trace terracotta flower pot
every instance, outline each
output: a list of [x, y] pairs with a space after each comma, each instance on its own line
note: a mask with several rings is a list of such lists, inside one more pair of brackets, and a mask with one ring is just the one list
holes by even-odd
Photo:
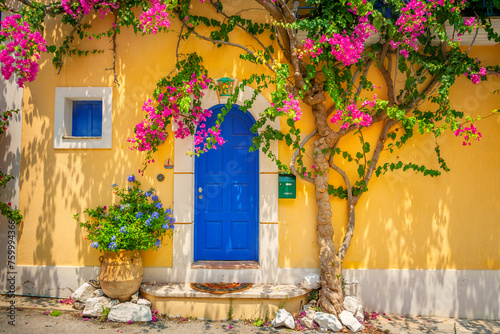
[[109, 252], [100, 257], [99, 259], [101, 263], [100, 270], [99, 279], [102, 290], [110, 299], [117, 299], [121, 302], [128, 301], [132, 295], [139, 290], [143, 275], [143, 266], [142, 259], [138, 251], [131, 251], [121, 250], [118, 252]]

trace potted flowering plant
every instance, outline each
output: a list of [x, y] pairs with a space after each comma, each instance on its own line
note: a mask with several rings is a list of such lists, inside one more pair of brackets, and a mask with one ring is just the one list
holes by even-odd
[[128, 186], [120, 189], [116, 183], [112, 185], [113, 193], [120, 198], [119, 202], [108, 206], [99, 206], [95, 209], [89, 208], [84, 211], [90, 219], [84, 222], [80, 221], [79, 214], [75, 214], [74, 218], [87, 232], [87, 239], [92, 241], [91, 247], [104, 251], [104, 255], [100, 257], [101, 267], [99, 278], [102, 289], [108, 297], [122, 301], [128, 300], [132, 294], [138, 290], [143, 277], [142, 262], [139, 251], [160, 248], [165, 235], [172, 236], [174, 219], [170, 208], [164, 208], [153, 187], [144, 192], [140, 187], [140, 183], [132, 174], [128, 179]]

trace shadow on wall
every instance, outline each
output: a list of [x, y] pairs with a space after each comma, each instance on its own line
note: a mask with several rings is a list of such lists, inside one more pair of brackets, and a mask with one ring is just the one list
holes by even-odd
[[[359, 282], [358, 293], [368, 310], [389, 313], [435, 315], [484, 319], [500, 319], [500, 296], [499, 291], [500, 273], [499, 240], [500, 196], [494, 170], [498, 164], [497, 150], [500, 125], [498, 118], [491, 118], [478, 124], [483, 132], [482, 140], [467, 147], [462, 147], [461, 140], [452, 136], [443, 136], [440, 140], [441, 149], [451, 171], [436, 178], [426, 177], [409, 172], [394, 172], [373, 180], [370, 192], [359, 203], [357, 213], [356, 235], [344, 262], [346, 268], [374, 268], [369, 270], [360, 269], [347, 274]], [[500, 79], [493, 77], [491, 82], [485, 82], [473, 87], [465, 98], [457, 99], [454, 107], [460, 108], [473, 116], [479, 114], [486, 116], [500, 99], [491, 92], [500, 88]], [[412, 143], [398, 153], [402, 160], [420, 164], [435, 160], [434, 154], [435, 138], [416, 136]], [[437, 168], [437, 162], [431, 162], [432, 168]]]
[[[112, 194], [111, 185], [116, 182], [120, 187], [125, 186], [127, 176], [137, 172], [143, 161], [144, 155], [128, 150], [127, 138], [133, 135], [133, 128], [142, 116], [142, 101], [148, 98], [163, 71], [160, 65], [155, 68], [147, 65], [126, 71], [132, 79], [127, 82], [125, 75], [125, 66], [119, 55], [117, 61], [120, 86], [113, 85], [113, 72], [103, 70], [112, 66], [112, 50], [105, 49], [104, 53], [87, 57], [66, 59], [65, 67], [58, 76], [48, 56], [42, 57], [41, 69], [35, 82], [25, 89], [23, 119], [23, 145], [21, 161], [22, 196], [21, 203], [26, 222], [20, 227], [19, 242], [21, 252], [19, 264], [23, 266], [20, 283], [23, 293], [38, 293], [50, 291], [51, 295], [67, 295], [68, 290], [75, 290], [83, 281], [97, 277], [93, 267], [98, 265], [99, 252], [91, 249], [83, 231], [73, 219], [74, 213], [82, 213], [85, 208], [113, 203], [116, 199]], [[113, 120], [112, 149], [53, 149], [55, 87], [113, 87]], [[152, 164], [141, 181], [145, 187], [154, 186], [166, 207], [171, 207], [172, 178], [168, 174], [164, 183], [155, 184], [158, 167], [164, 172], [163, 164], [159, 167]], [[163, 248], [154, 255], [146, 255], [164, 262], [169, 259], [167, 246]], [[170, 135], [161, 154], [173, 156], [173, 140]], [[60, 30], [59, 25], [45, 31], [48, 32]], [[99, 64], [99, 69], [95, 71], [86, 70]], [[128, 55], [125, 49], [121, 55]], [[158, 53], [166, 51], [159, 48]]]
[[[0, 165], [2, 172], [12, 175], [14, 178], [7, 183], [5, 188], [0, 188], [0, 200], [5, 203], [11, 203], [12, 207], [16, 209], [19, 208], [20, 165], [21, 157], [21, 120], [22, 116], [18, 113], [9, 118], [9, 124], [8, 128], [0, 137]], [[9, 260], [16, 264], [16, 254], [8, 254], [9, 238], [9, 231], [11, 236], [10, 240], [15, 241], [17, 233], [16, 229], [10, 229], [15, 227], [15, 224], [10, 225], [6, 217], [0, 215], [0, 291], [4, 291], [8, 290], [8, 268]], [[0, 112], [17, 109], [21, 112], [22, 102], [22, 91], [15, 82], [15, 77], [8, 80], [0, 79], [0, 86], [1, 97], [0, 102]], [[16, 234], [12, 234], [13, 230]]]

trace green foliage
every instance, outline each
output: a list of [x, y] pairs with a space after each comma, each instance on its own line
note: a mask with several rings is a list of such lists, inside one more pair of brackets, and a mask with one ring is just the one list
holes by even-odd
[[102, 251], [137, 250], [142, 251], [150, 249], [158, 249], [161, 245], [164, 236], [167, 235], [171, 237], [173, 228], [172, 210], [164, 208], [153, 187], [144, 192], [140, 188], [140, 183], [133, 176], [129, 176], [129, 186], [120, 189], [115, 183], [112, 187], [113, 193], [120, 198], [118, 203], [107, 206], [99, 206], [94, 209], [89, 208], [84, 211], [91, 219], [85, 222], [80, 221], [79, 214], [75, 214], [74, 218], [87, 233], [87, 239], [93, 242], [91, 246]]
[[233, 303], [233, 299], [231, 297], [229, 300], [229, 305], [227, 317], [227, 320], [232, 320], [234, 315]]
[[319, 298], [319, 293], [321, 289], [320, 287], [320, 289], [316, 289], [311, 291], [307, 294], [307, 303], [308, 303], [313, 300], [316, 300], [316, 302]]
[[253, 326], [260, 327], [262, 327], [264, 325], [264, 321], [259, 318], [253, 322]]
[[286, 303], [288, 300], [288, 296], [287, 296], [281, 301], [280, 302], [278, 306], [278, 309], [282, 309], [284, 308]]
[[54, 316], [59, 316], [63, 313], [62, 312], [57, 310], [54, 310], [50, 312], [49, 315]]
[[110, 310], [110, 308], [108, 307], [104, 307], [106, 306], [102, 305], [102, 313], [99, 319], [101, 322], [105, 322], [107, 320]]

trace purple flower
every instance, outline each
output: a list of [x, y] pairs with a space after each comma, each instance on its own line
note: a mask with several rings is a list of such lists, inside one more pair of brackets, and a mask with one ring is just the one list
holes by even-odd
[[120, 228], [120, 232], [123, 233], [127, 233], [126, 228], [125, 226], [124, 226]]
[[155, 245], [156, 247], [160, 247], [161, 246], [161, 242], [160, 239], [156, 239]]
[[136, 219], [138, 219], [142, 217], [143, 215], [143, 213], [142, 212], [138, 212], [136, 215]]
[[145, 225], [147, 226], [150, 226], [151, 224], [151, 218], [149, 218], [145, 221]]
[[116, 239], [116, 235], [114, 235], [111, 239], [111, 241], [115, 241]]
[[98, 242], [94, 242], [91, 244], [91, 248], [92, 247], [97, 249], [98, 247]]
[[108, 247], [109, 249], [113, 250], [117, 248], [117, 244], [115, 242], [111, 242]]
[[152, 196], [152, 200], [154, 201], [158, 201], [158, 199], [159, 199], [157, 195], [153, 195], [155, 196]]
[[157, 209], [161, 209], [162, 207], [162, 203], [158, 202], [158, 204], [157, 202], [155, 206]]
[[135, 180], [135, 176], [134, 175], [130, 175], [130, 177], [129, 175], [127, 179], [128, 181], [129, 182], [133, 182]]
[[[159, 216], [158, 212], [153, 212], [152, 216], [150, 217], [153, 219], [159, 218]], [[160, 204], [162, 203], [157, 203]]]

